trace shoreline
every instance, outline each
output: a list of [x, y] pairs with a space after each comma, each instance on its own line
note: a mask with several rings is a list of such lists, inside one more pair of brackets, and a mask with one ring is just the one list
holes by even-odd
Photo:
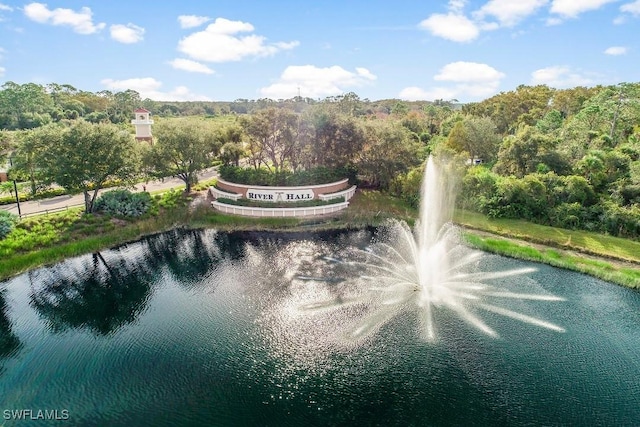
[[[338, 231], [355, 231], [380, 227], [386, 220], [393, 219], [406, 222], [412, 227], [416, 212], [403, 206], [387, 206], [382, 210], [362, 202], [347, 214], [330, 215], [302, 220], [285, 218], [247, 218], [221, 214], [214, 211], [206, 204], [206, 198], [201, 193], [199, 206], [188, 208], [181, 213], [165, 214], [129, 223], [117, 229], [95, 236], [90, 236], [61, 244], [49, 246], [25, 253], [15, 253], [0, 261], [0, 284], [30, 270], [57, 263], [69, 258], [136, 242], [146, 237], [169, 231], [176, 228], [201, 229], [213, 229], [223, 232], [311, 233]], [[640, 261], [613, 256], [605, 256], [572, 246], [526, 239], [504, 233], [492, 232], [489, 227], [477, 227], [454, 218], [453, 223], [461, 230], [462, 244], [487, 252], [518, 259], [537, 262], [590, 275], [605, 281], [633, 289], [640, 289]]]
[[[455, 224], [461, 231], [462, 239], [461, 243], [482, 251], [512, 258], [536, 262], [586, 274], [614, 284], [640, 290], [640, 264], [615, 258], [584, 253], [574, 250], [560, 248], [520, 239], [516, 239], [489, 232]], [[14, 271], [0, 273], [0, 284], [28, 271], [63, 261], [67, 259], [93, 252], [109, 249], [137, 242], [145, 238], [179, 228], [196, 230], [211, 229], [223, 232], [254, 232], [259, 233], [298, 234], [363, 230], [381, 227], [381, 223], [357, 224], [352, 225], [347, 223], [337, 224], [332, 221], [325, 221], [312, 224], [299, 224], [292, 226], [280, 226], [272, 227], [262, 224], [252, 226], [232, 225], [204, 226], [200, 224], [175, 224], [171, 227], [138, 234], [124, 240], [97, 238], [89, 238], [82, 242], [75, 242], [14, 256], [13, 260], [25, 267]], [[638, 279], [630, 281], [616, 276], [614, 272], [627, 269], [637, 271]], [[61, 256], [48, 257], [52, 250], [56, 250]], [[585, 259], [585, 263], [574, 265], [576, 259]], [[65, 246], [72, 250], [65, 251]], [[507, 242], [505, 244], [495, 242]]]

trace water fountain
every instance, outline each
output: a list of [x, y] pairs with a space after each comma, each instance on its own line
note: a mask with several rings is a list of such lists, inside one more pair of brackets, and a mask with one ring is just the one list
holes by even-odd
[[[490, 280], [524, 275], [534, 272], [534, 268], [528, 267], [496, 272], [470, 272], [466, 269], [479, 260], [484, 253], [470, 250], [460, 243], [459, 231], [450, 221], [453, 205], [453, 186], [451, 180], [447, 180], [433, 157], [428, 158], [421, 190], [420, 216], [413, 233], [405, 222], [392, 221], [384, 227], [383, 237], [356, 255], [357, 260], [347, 260], [332, 256], [324, 258], [327, 262], [346, 265], [358, 273], [357, 277], [371, 283], [365, 292], [355, 296], [305, 304], [300, 308], [304, 311], [322, 311], [354, 304], [367, 304], [369, 314], [347, 336], [351, 339], [357, 339], [367, 336], [408, 307], [416, 309], [420, 320], [421, 337], [431, 342], [436, 339], [435, 323], [433, 317], [434, 310], [448, 309], [487, 335], [498, 337], [497, 332], [483, 321], [478, 312], [482, 310], [563, 333], [563, 328], [550, 322], [517, 312], [491, 301], [498, 299], [510, 299], [548, 301], [561, 301], [565, 299], [549, 294], [519, 293], [490, 284]], [[299, 280], [322, 281], [327, 279], [322, 277], [298, 276]]]

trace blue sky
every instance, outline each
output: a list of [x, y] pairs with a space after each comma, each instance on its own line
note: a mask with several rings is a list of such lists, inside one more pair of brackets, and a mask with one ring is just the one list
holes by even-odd
[[199, 0], [165, 1], [78, 0], [35, 2], [0, 0], [0, 82], [66, 83], [88, 91], [133, 89], [154, 100], [204, 100], [229, 101], [239, 98], [289, 98], [295, 96], [322, 98], [352, 91], [371, 100], [394, 98], [410, 100], [456, 99], [462, 102], [477, 101], [524, 84], [545, 84], [558, 88], [640, 81], [640, 0], [487, 0], [483, 1], [357, 0], [327, 1], [281, 0]]

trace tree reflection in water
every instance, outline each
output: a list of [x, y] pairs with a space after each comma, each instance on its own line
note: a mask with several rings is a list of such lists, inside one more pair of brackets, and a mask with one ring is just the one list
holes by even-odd
[[1, 363], [5, 358], [9, 358], [16, 354], [22, 345], [18, 337], [12, 332], [12, 325], [7, 312], [8, 308], [3, 292], [0, 290], [0, 374], [3, 374], [4, 368]]
[[112, 334], [128, 324], [135, 322], [138, 316], [144, 312], [153, 293], [154, 284], [158, 282], [159, 276], [167, 272], [182, 286], [192, 287], [200, 283], [223, 257], [233, 256], [227, 235], [210, 230], [193, 230], [175, 229], [168, 232], [149, 237], [137, 242], [37, 270], [30, 274], [32, 283], [31, 304], [48, 323], [51, 330], [59, 332], [69, 329], [84, 329], [101, 336]]
[[146, 260], [153, 265], [154, 270], [166, 269], [177, 282], [186, 287], [193, 287], [202, 281], [222, 258], [229, 254], [228, 245], [228, 238], [226, 233], [218, 233], [212, 230], [173, 229], [173, 230], [148, 238], [144, 240], [147, 253]]
[[124, 257], [105, 259], [101, 253], [97, 252], [88, 257], [82, 257], [83, 262], [77, 262], [73, 265], [65, 263], [49, 268], [42, 269], [35, 273], [31, 296], [31, 304], [48, 323], [51, 329], [56, 332], [72, 328], [86, 329], [97, 335], [107, 335], [134, 321], [145, 308], [151, 293], [152, 272], [139, 263], [129, 261]]

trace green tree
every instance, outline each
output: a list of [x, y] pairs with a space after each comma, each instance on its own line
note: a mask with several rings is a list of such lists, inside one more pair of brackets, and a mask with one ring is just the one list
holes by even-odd
[[61, 126], [52, 124], [34, 129], [23, 131], [18, 136], [19, 141], [13, 158], [11, 171], [13, 176], [22, 181], [30, 181], [31, 189], [32, 196], [36, 194], [39, 188], [44, 187], [50, 184], [50, 178], [44, 167], [47, 161], [48, 147], [54, 147], [60, 143], [64, 130]]
[[575, 168], [576, 172], [586, 179], [596, 190], [601, 190], [607, 182], [606, 168], [602, 156], [595, 152], [590, 152], [583, 157], [578, 163], [577, 161]]
[[185, 184], [185, 192], [189, 193], [193, 184], [197, 183], [197, 173], [211, 165], [214, 158], [218, 155], [221, 145], [215, 127], [209, 123], [194, 119], [167, 119], [158, 122], [154, 129], [155, 143], [144, 155], [144, 164], [150, 175], [160, 178], [170, 176], [174, 176], [182, 180]]
[[578, 113], [582, 108], [585, 102], [598, 92], [602, 88], [597, 86], [595, 87], [587, 88], [579, 85], [578, 87], [566, 89], [556, 90], [553, 95], [551, 103], [552, 107], [562, 113], [563, 117], [568, 118]]
[[85, 113], [102, 112], [106, 113], [107, 107], [108, 109], [109, 100], [108, 98], [97, 93], [90, 92], [86, 91], [80, 91], [76, 93], [71, 97], [79, 102], [81, 102], [85, 109]]
[[630, 168], [631, 162], [629, 156], [617, 150], [590, 150], [583, 158], [576, 163], [575, 168], [575, 172], [587, 179], [596, 191], [602, 191], [608, 186], [618, 181], [624, 183], [631, 178]]
[[130, 119], [132, 112], [141, 105], [142, 101], [138, 92], [129, 89], [124, 91], [114, 93], [105, 89], [96, 94], [103, 99], [104, 109], [112, 123], [127, 123]]
[[239, 125], [233, 124], [220, 129], [218, 138], [222, 146], [220, 150], [220, 158], [223, 163], [227, 165], [232, 164], [239, 167], [240, 158], [245, 154], [242, 142], [243, 134], [243, 130]]
[[414, 141], [407, 129], [397, 124], [386, 122], [367, 122], [364, 129], [365, 141], [364, 147], [357, 160], [358, 172], [365, 177], [372, 184], [387, 190], [392, 181], [399, 175], [404, 174], [413, 167], [417, 166], [423, 160], [418, 157], [420, 144]]
[[490, 119], [485, 117], [479, 118], [469, 116], [456, 123], [449, 134], [447, 143], [452, 148], [459, 153], [463, 152], [467, 153], [472, 162], [476, 159], [480, 158], [486, 162], [490, 162], [494, 160], [501, 138], [496, 132], [496, 127]]
[[49, 113], [53, 108], [53, 103], [51, 97], [46, 92], [44, 87], [35, 83], [19, 84], [9, 81], [1, 86], [0, 95], [0, 127], [11, 130], [20, 129], [27, 129], [37, 127], [50, 121]]
[[130, 182], [136, 177], [139, 170], [139, 156], [132, 136], [116, 126], [108, 124], [92, 124], [81, 121], [76, 123], [63, 132], [59, 143], [46, 147], [45, 155], [48, 160], [44, 167], [49, 178], [70, 192], [81, 191], [85, 198], [85, 213], [91, 213], [98, 192], [108, 180], [119, 180], [125, 183]]
[[620, 83], [622, 84], [602, 88], [584, 104], [583, 108], [568, 122], [566, 129], [566, 140], [564, 144], [571, 153], [574, 160], [578, 160], [590, 149], [605, 149], [614, 148], [621, 144], [625, 143], [634, 132], [634, 127], [640, 120], [640, 84]]
[[364, 133], [357, 119], [351, 116], [337, 113], [321, 106], [304, 119], [309, 123], [309, 144], [310, 166], [323, 166], [331, 168], [339, 168], [353, 164], [355, 158], [362, 149], [364, 144]]
[[0, 164], [4, 164], [8, 155], [14, 148], [14, 134], [6, 130], [0, 129]]
[[409, 112], [409, 107], [405, 102], [399, 101], [393, 106], [391, 113], [391, 114], [396, 116], [399, 117], [405, 117]]
[[563, 120], [562, 113], [556, 109], [552, 109], [540, 120], [536, 124], [537, 130], [544, 134], [548, 134], [561, 129], [563, 124]]
[[553, 138], [537, 132], [535, 128], [530, 126], [523, 126], [516, 135], [505, 137], [498, 153], [498, 160], [494, 167], [494, 171], [502, 175], [514, 175], [518, 178], [540, 170], [547, 171], [553, 171], [560, 174], [566, 174], [569, 168], [569, 164], [563, 156], [556, 151], [557, 141]]
[[85, 114], [86, 108], [83, 102], [77, 98], [78, 90], [73, 86], [66, 84], [61, 84], [52, 83], [47, 85], [46, 89], [53, 101], [55, 110], [59, 116], [58, 120], [63, 117], [71, 119], [75, 119]]
[[433, 104], [428, 104], [423, 107], [424, 113], [426, 117], [426, 121], [427, 129], [431, 136], [437, 135], [440, 132], [442, 121], [452, 114], [451, 108], [447, 107], [443, 107], [437, 106]]
[[329, 97], [324, 100], [324, 103], [333, 108], [338, 113], [353, 117], [364, 115], [364, 105], [367, 100], [361, 100], [359, 96], [353, 92], [348, 92], [348, 93], [341, 95]]
[[496, 124], [498, 133], [504, 135], [511, 133], [515, 133], [518, 128], [523, 125], [533, 125], [546, 114], [549, 108], [549, 102], [553, 96], [554, 90], [544, 85], [531, 86], [521, 85], [514, 91], [504, 92], [477, 103], [466, 104], [463, 108], [463, 112], [480, 117], [489, 117]]
[[286, 109], [269, 108], [258, 112], [247, 118], [242, 118], [241, 124], [249, 139], [249, 149], [250, 159], [256, 168], [263, 164], [276, 173], [280, 172], [290, 164], [297, 148], [299, 124], [299, 116], [295, 113]]

